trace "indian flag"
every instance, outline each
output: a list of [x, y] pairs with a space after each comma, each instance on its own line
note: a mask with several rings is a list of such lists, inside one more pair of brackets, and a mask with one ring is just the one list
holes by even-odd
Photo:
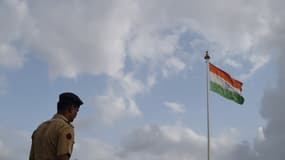
[[228, 99], [232, 100], [239, 104], [243, 104], [244, 103], [244, 99], [241, 94], [242, 90], [242, 82], [239, 81], [231, 77], [229, 74], [210, 63], [209, 62], [210, 80], [210, 89], [215, 92], [223, 96]]

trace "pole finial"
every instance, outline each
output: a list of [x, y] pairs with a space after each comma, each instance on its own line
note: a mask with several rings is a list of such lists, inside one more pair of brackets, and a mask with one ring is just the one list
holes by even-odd
[[210, 58], [209, 53], [208, 55], [208, 51], [207, 50], [204, 58], [205, 60], [209, 60]]

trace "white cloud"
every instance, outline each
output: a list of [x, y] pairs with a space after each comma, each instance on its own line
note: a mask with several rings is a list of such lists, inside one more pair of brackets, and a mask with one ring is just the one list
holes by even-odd
[[147, 92], [152, 88], [155, 83], [156, 79], [154, 75], [149, 75], [151, 76], [146, 77], [146, 81], [137, 80], [134, 76], [136, 74], [130, 73], [125, 74], [121, 73], [109, 81], [108, 86], [105, 92], [102, 96], [96, 96], [94, 105], [95, 109], [95, 116], [97, 120], [109, 125], [122, 119], [127, 118], [134, 118], [142, 116], [143, 114], [140, 109], [135, 100], [135, 97], [140, 94], [143, 94]]
[[17, 69], [23, 66], [24, 60], [25, 60], [24, 55], [24, 51], [17, 48], [16, 42], [20, 40], [21, 36], [21, 29], [24, 22], [27, 14], [27, 10], [25, 2], [23, 2], [15, 0], [5, 0], [0, 2], [0, 23], [1, 27], [0, 32], [0, 67], [4, 67], [10, 69]]
[[[33, 1], [33, 3], [29, 3], [30, 25], [26, 32], [27, 43], [37, 52], [38, 56], [47, 61], [49, 65], [51, 75], [54, 77], [62, 76], [67, 77], [76, 77], [79, 73], [102, 74], [113, 76], [122, 70], [124, 66], [125, 52], [125, 43], [130, 26], [133, 9], [132, 2], [127, 5], [124, 5], [125, 1], [120, 1], [124, 3], [117, 3], [115, 0], [111, 6], [104, 2], [100, 1], [90, 1], [65, 3], [65, 1], [58, 2], [56, 1]], [[53, 8], [51, 13], [49, 7]]]
[[[122, 144], [122, 150], [121, 154], [124, 159], [132, 159], [141, 160], [146, 158], [152, 160], [160, 160], [183, 159], [188, 159], [193, 160], [206, 159], [206, 144], [207, 140], [206, 137], [202, 136], [190, 129], [179, 126], [165, 126], [147, 125], [147, 126], [140, 128], [134, 130], [123, 139]], [[217, 138], [213, 137], [212, 145], [215, 146], [212, 152], [213, 159], [219, 159], [223, 160], [228, 158], [228, 154], [230, 154], [235, 148], [233, 141], [234, 137], [232, 133], [228, 133], [223, 136]]]
[[[147, 126], [135, 128], [123, 136], [120, 144], [110, 143], [102, 140], [97, 137], [77, 137], [72, 156], [71, 158], [80, 160], [81, 159], [90, 160], [94, 159], [115, 160], [144, 160], [147, 158], [150, 160], [160, 160], [183, 159], [198, 160], [206, 158], [206, 144], [207, 140], [205, 136], [197, 133], [191, 129], [180, 126], [168, 126], [146, 125]], [[28, 157], [30, 148], [31, 141], [30, 137], [32, 132], [7, 130], [2, 128], [0, 134], [0, 158], [7, 160], [20, 160], [24, 157]], [[231, 157], [232, 153], [244, 153], [243, 149], [247, 147], [247, 144], [235, 146], [235, 132], [229, 131], [218, 137], [212, 137], [212, 159], [229, 160], [238, 160]]]
[[165, 58], [166, 57], [173, 54], [177, 46], [178, 41], [179, 37], [177, 34], [173, 34], [167, 35], [156, 33], [160, 31], [155, 29], [158, 29], [152, 26], [150, 27], [153, 30], [149, 31], [148, 30], [149, 28], [143, 28], [136, 33], [138, 35], [133, 36], [135, 37], [130, 44], [130, 53], [129, 55], [133, 60], [138, 61], [145, 61], [149, 62], [149, 60], [154, 61], [158, 61]]
[[[203, 0], [198, 2], [182, 0], [176, 2], [167, 0], [163, 2], [159, 0], [151, 1], [113, 0], [106, 2], [98, 1], [84, 1], [80, 2], [74, 1], [67, 3], [63, 1], [26, 1], [14, 0], [10, 1], [3, 1], [1, 12], [0, 21], [5, 26], [1, 28], [0, 46], [7, 46], [12, 53], [15, 63], [19, 67], [24, 63], [22, 51], [14, 42], [19, 42], [24, 45], [29, 52], [42, 59], [48, 63], [50, 75], [55, 78], [60, 77], [74, 78], [81, 74], [90, 74], [94, 75], [105, 74], [115, 78], [125, 67], [126, 56], [133, 61], [149, 65], [152, 63], [167, 75], [171, 72], [181, 71], [186, 65], [176, 56], [184, 46], [180, 44], [180, 40], [189, 40], [183, 38], [184, 33], [194, 33], [198, 36], [191, 36], [189, 41], [194, 41], [202, 38], [206, 43], [208, 47], [213, 48], [216, 57], [228, 57], [244, 55], [236, 64], [246, 62], [249, 51], [257, 49], [261, 39], [271, 33], [271, 13], [264, 1], [260, 2], [255, 1], [247, 2], [239, 1], [231, 2], [220, 0], [213, 2]], [[248, 61], [253, 64], [252, 72], [259, 68], [256, 62]], [[166, 69], [164, 65], [160, 66], [162, 62], [167, 62]], [[256, 53], [254, 55], [262, 58], [263, 56]], [[7, 19], [7, 15], [12, 18]]]
[[81, 139], [77, 139], [77, 142], [74, 147], [74, 153], [72, 154], [72, 158], [75, 159], [82, 160], [80, 159], [89, 160], [97, 159], [108, 160], [117, 160], [120, 158], [116, 157], [116, 149], [115, 147], [111, 145], [101, 141], [95, 138], [79, 138]]
[[186, 64], [179, 59], [175, 57], [171, 57], [171, 58], [166, 59], [165, 66], [166, 67], [162, 69], [162, 72], [164, 77], [168, 77], [172, 74], [177, 73], [185, 69], [186, 65]]
[[257, 140], [262, 142], [263, 141], [265, 140], [264, 131], [263, 127], [259, 127], [258, 130]]
[[0, 2], [0, 22], [1, 26], [0, 35], [0, 44], [12, 44], [12, 43], [20, 38], [23, 25], [23, 24], [26, 19], [27, 14], [27, 10], [26, 1], [12, 0], [4, 0]]
[[1, 141], [0, 142], [0, 152], [1, 150], [0, 154], [0, 158], [3, 159], [8, 159], [9, 156], [11, 156], [11, 152], [6, 146], [5, 148], [5, 144]]
[[1, 159], [10, 160], [18, 160], [23, 159], [24, 156], [25, 158], [26, 159], [27, 159], [29, 154], [30, 144], [31, 141], [29, 133], [25, 131], [8, 129], [6, 128], [0, 128], [0, 157]]
[[[208, 39], [213, 42], [223, 45], [224, 50], [228, 51], [232, 50], [246, 50], [253, 46], [254, 44], [253, 40], [260, 36], [261, 31], [266, 30], [267, 26], [265, 22], [260, 22], [260, 19], [267, 15], [267, 10], [266, 3], [259, 2], [255, 1], [247, 2], [241, 1], [237, 1], [231, 2], [223, 0], [219, 0], [214, 2], [210, 2], [206, 0], [194, 3], [191, 13], [190, 13], [188, 18], [192, 19], [191, 24], [197, 30], [201, 33]], [[259, 12], [261, 8], [264, 12]], [[204, 5], [206, 3], [209, 5]]]
[[270, 56], [266, 55], [260, 55], [262, 56], [254, 55], [250, 55], [248, 58], [250, 62], [251, 62], [253, 66], [249, 71], [250, 72], [241, 75], [240, 78], [242, 80], [246, 80], [250, 78], [256, 71], [265, 65], [270, 61]]
[[225, 65], [226, 64], [233, 67], [238, 69], [242, 68], [242, 64], [236, 61], [237, 60], [230, 59], [226, 59], [225, 61]]
[[184, 105], [174, 102], [164, 102], [163, 104], [169, 109], [173, 112], [176, 113], [184, 113], [185, 112]]
[[97, 120], [103, 122], [103, 124], [109, 125], [121, 119], [128, 117], [134, 117], [141, 116], [142, 114], [135, 102], [131, 99], [127, 99], [123, 97], [117, 97], [112, 95], [109, 95], [105, 96], [96, 96], [94, 105], [96, 110], [95, 112], [95, 116]]
[[14, 69], [22, 67], [24, 62], [24, 57], [23, 57], [18, 54], [17, 55], [17, 50], [9, 45], [2, 44], [2, 46], [0, 43], [0, 65], [2, 65], [4, 67]]
[[147, 84], [148, 88], [152, 88], [156, 83], [156, 76], [155, 75], [151, 75], [149, 76], [148, 76], [147, 80]]
[[133, 97], [137, 95], [138, 94], [142, 93], [147, 89], [144, 87], [148, 85], [148, 81], [147, 84], [145, 84], [141, 81], [135, 78], [133, 74], [129, 73], [125, 74], [120, 74], [120, 76], [116, 77], [117, 78], [113, 80], [111, 86], [112, 87], [110, 92], [117, 94], [123, 95], [127, 97]]

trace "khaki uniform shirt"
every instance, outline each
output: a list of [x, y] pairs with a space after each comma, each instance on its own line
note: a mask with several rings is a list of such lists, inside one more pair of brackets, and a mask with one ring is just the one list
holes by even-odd
[[55, 160], [57, 156], [62, 155], [67, 155], [70, 157], [72, 152], [74, 141], [74, 129], [72, 125], [68, 121], [65, 117], [59, 114], [56, 114], [52, 119], [42, 123], [33, 133], [32, 138], [32, 143], [29, 160]]

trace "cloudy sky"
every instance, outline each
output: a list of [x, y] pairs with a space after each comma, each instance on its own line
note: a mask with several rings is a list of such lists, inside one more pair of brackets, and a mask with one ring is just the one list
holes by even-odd
[[186, 160], [197, 160], [206, 159], [207, 151], [206, 98], [206, 66], [203, 58], [206, 50], [210, 53], [212, 63], [222, 68], [244, 83], [243, 87], [244, 105], [239, 105], [214, 93], [210, 92], [211, 124], [211, 151], [213, 160], [283, 160], [285, 156], [283, 146], [285, 142], [284, 107], [285, 53], [285, 19], [284, 2], [280, 0], [198, 0], [48, 0], [0, 0], [0, 160], [21, 160], [29, 155], [32, 132], [41, 122], [51, 118], [56, 111], [57, 96], [62, 92], [71, 91], [79, 95], [85, 101], [74, 123], [76, 138], [72, 160], [171, 160], [175, 159]]

